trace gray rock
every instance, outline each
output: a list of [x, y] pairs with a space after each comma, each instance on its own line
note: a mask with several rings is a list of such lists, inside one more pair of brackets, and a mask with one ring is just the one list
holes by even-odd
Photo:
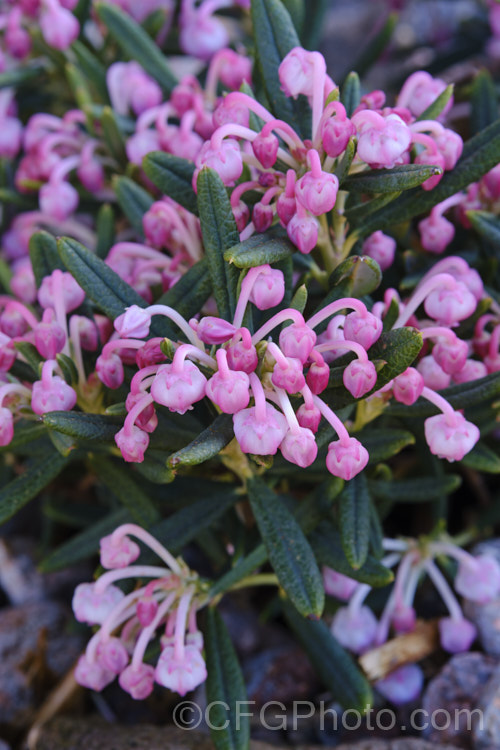
[[479, 719], [474, 728], [473, 739], [475, 750], [497, 750], [500, 746], [500, 666], [488, 683], [477, 704], [477, 708], [481, 713]]
[[464, 612], [467, 618], [471, 620], [476, 626], [479, 640], [484, 650], [489, 654], [493, 656], [500, 657], [500, 599], [496, 599], [486, 604], [480, 604], [466, 600], [464, 602]]
[[[43, 729], [36, 744], [36, 750], [214, 750], [214, 746], [209, 737], [197, 731], [182, 730], [171, 726], [159, 727], [145, 724], [128, 727], [112, 724], [105, 724], [100, 718], [90, 717], [78, 720], [59, 718]], [[368, 740], [358, 743], [338, 746], [337, 750], [433, 750], [433, 744], [417, 739], [405, 738], [391, 741], [375, 740]], [[251, 750], [272, 750], [277, 746], [261, 742], [250, 742]], [[296, 745], [294, 750], [320, 750], [319, 746]], [[449, 745], [441, 750], [459, 750]]]
[[[429, 740], [440, 745], [451, 742], [462, 748], [469, 750], [471, 746], [472, 728], [480, 715], [477, 710], [477, 704], [488, 683], [498, 669], [498, 660], [483, 654], [475, 652], [455, 655], [435, 678], [431, 680], [424, 693], [422, 705], [429, 726], [424, 733]], [[448, 727], [447, 716], [450, 720]]]

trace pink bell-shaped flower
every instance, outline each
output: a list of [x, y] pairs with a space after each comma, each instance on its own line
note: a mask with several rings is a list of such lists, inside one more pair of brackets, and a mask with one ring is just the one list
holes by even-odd
[[382, 333], [383, 325], [381, 320], [371, 313], [367, 312], [363, 314], [355, 311], [348, 314], [345, 318], [343, 331], [345, 339], [358, 343], [367, 351], [378, 339]]
[[231, 185], [241, 176], [243, 169], [243, 163], [239, 143], [232, 139], [224, 139], [218, 148], [212, 147], [211, 142], [207, 141], [201, 149], [196, 162], [198, 168], [195, 172], [195, 178], [200, 168], [206, 166], [212, 168], [218, 173], [225, 185]]
[[368, 462], [369, 458], [368, 452], [360, 442], [356, 438], [350, 437], [348, 441], [334, 441], [329, 444], [326, 464], [328, 471], [332, 474], [346, 480], [350, 480], [364, 469]]
[[181, 367], [176, 368], [174, 363], [170, 365], [161, 365], [151, 387], [151, 394], [156, 402], [168, 407], [170, 411], [182, 414], [191, 409], [194, 403], [202, 399], [205, 395], [207, 380], [195, 364], [189, 361], [184, 361]]
[[386, 678], [376, 681], [375, 686], [380, 694], [396, 706], [403, 705], [417, 699], [422, 690], [424, 682], [424, 676], [422, 671], [418, 665], [414, 664], [407, 664], [390, 673]]
[[248, 336], [248, 341], [242, 340], [231, 342], [227, 349], [227, 361], [230, 368], [235, 371], [240, 370], [248, 374], [254, 372], [258, 364], [258, 355], [255, 347], [251, 342], [250, 336]]
[[330, 374], [330, 369], [327, 363], [321, 358], [320, 360], [318, 354], [318, 361], [313, 361], [309, 369], [306, 380], [307, 380], [307, 384], [314, 395], [318, 395], [324, 391], [328, 386]]
[[303, 468], [311, 465], [315, 460], [317, 456], [318, 450], [314, 434], [309, 428], [299, 427], [294, 430], [290, 429], [285, 436], [280, 446], [280, 450], [283, 456], [286, 460]]
[[244, 409], [233, 416], [233, 421], [235, 436], [243, 452], [258, 455], [275, 455], [288, 429], [288, 424], [283, 414], [266, 402], [264, 419], [257, 412], [256, 407]]
[[385, 234], [380, 231], [376, 231], [369, 236], [364, 242], [362, 248], [363, 253], [377, 262], [383, 272], [393, 264], [396, 250], [396, 241], [391, 237]]
[[199, 649], [192, 645], [188, 644], [184, 646], [182, 658], [177, 658], [175, 654], [175, 646], [167, 646], [162, 652], [158, 661], [155, 673], [155, 678], [158, 683], [168, 688], [182, 696], [204, 682], [207, 676], [206, 666]]
[[136, 607], [136, 615], [142, 627], [147, 627], [152, 623], [158, 611], [158, 602], [152, 597], [144, 596], [138, 600]]
[[402, 373], [393, 380], [392, 389], [394, 397], [397, 401], [406, 405], [411, 405], [417, 401], [421, 394], [425, 384], [424, 379], [418, 370], [410, 366]]
[[424, 303], [425, 312], [431, 317], [445, 326], [451, 326], [467, 318], [474, 313], [477, 305], [476, 298], [466, 285], [461, 282], [456, 282], [454, 288], [443, 286], [433, 289], [427, 296]]
[[80, 306], [83, 302], [85, 298], [85, 293], [75, 280], [70, 273], [55, 269], [51, 275], [44, 278], [40, 286], [38, 293], [38, 300], [41, 306], [45, 309], [54, 307], [54, 301], [56, 297], [61, 297], [65, 312], [67, 313], [71, 312]]
[[[135, 424], [147, 433], [153, 433], [158, 425], [158, 419], [153, 402], [142, 410], [136, 417], [134, 421]], [[129, 392], [125, 403], [127, 412], [130, 412], [140, 401], [144, 399], [144, 393], [140, 391], [136, 393]]]
[[332, 210], [335, 204], [339, 185], [338, 178], [333, 174], [322, 171], [318, 151], [312, 150], [308, 152], [308, 158], [311, 170], [307, 172], [296, 182], [295, 189], [295, 193], [297, 200], [301, 203], [303, 207], [309, 211], [315, 216], [320, 216]]
[[401, 118], [395, 114], [384, 117], [370, 110], [362, 110], [353, 115], [352, 120], [357, 130], [358, 135], [357, 154], [359, 158], [373, 168], [393, 168], [407, 151], [411, 143], [411, 131]]
[[272, 206], [263, 202], [259, 202], [254, 205], [252, 212], [252, 219], [256, 232], [262, 233], [271, 227], [273, 221], [274, 215]]
[[249, 296], [250, 301], [260, 310], [266, 310], [276, 306], [282, 302], [285, 291], [285, 285], [283, 272], [278, 269], [273, 269], [266, 264], [262, 269], [255, 280]]
[[102, 383], [111, 389], [118, 389], [123, 382], [124, 374], [123, 363], [119, 355], [115, 352], [111, 352], [108, 354], [101, 354], [96, 361], [96, 373]]
[[234, 371], [229, 369], [227, 363], [227, 356], [225, 351], [221, 349], [217, 353], [217, 359], [219, 366], [219, 371], [214, 374], [206, 384], [206, 394], [224, 413], [233, 414], [248, 406], [250, 399], [250, 383], [248, 374], [242, 371]]
[[362, 361], [355, 359], [345, 369], [343, 373], [343, 381], [345, 386], [354, 398], [360, 398], [370, 391], [375, 386], [377, 379], [377, 373], [374, 364], [370, 360]]
[[432, 211], [430, 215], [419, 222], [418, 227], [423, 248], [429, 252], [437, 254], [441, 254], [451, 242], [455, 234], [455, 226], [443, 216]]
[[0, 332], [0, 372], [6, 373], [12, 366], [16, 358], [16, 351], [13, 344], [12, 339], [8, 336]]
[[321, 418], [321, 413], [317, 407], [314, 404], [308, 405], [304, 403], [299, 408], [296, 413], [297, 419], [301, 427], [310, 429], [313, 433], [317, 432]]
[[101, 592], [96, 592], [96, 583], [83, 583], [78, 585], [75, 590], [72, 602], [72, 606], [75, 617], [79, 622], [84, 622], [90, 625], [102, 624], [106, 618], [116, 606], [120, 603], [124, 596], [123, 592], [117, 586], [109, 585]]
[[219, 345], [226, 342], [232, 338], [236, 330], [234, 326], [229, 322], [223, 319], [210, 316], [206, 316], [201, 319], [196, 327], [196, 332], [199, 338], [205, 343], [211, 345]]
[[326, 72], [326, 65], [323, 56], [318, 52], [310, 52], [300, 47], [295, 47], [286, 55], [280, 64], [278, 73], [281, 86], [286, 96], [296, 98], [300, 94], [308, 96], [312, 96], [315, 80], [320, 72]]
[[305, 364], [311, 353], [317, 339], [316, 332], [304, 323], [293, 323], [281, 331], [279, 337], [279, 345], [283, 353], [287, 357], [299, 359], [302, 364]]
[[105, 668], [97, 661], [89, 661], [85, 654], [79, 658], [74, 674], [76, 682], [83, 687], [91, 689], [95, 691], [100, 692], [115, 679], [116, 673]]
[[34, 335], [35, 345], [40, 355], [46, 359], [55, 359], [56, 355], [62, 351], [66, 342], [66, 336], [64, 331], [58, 323], [54, 319], [54, 312], [49, 308], [44, 311], [43, 319], [34, 330]]
[[40, 209], [44, 213], [56, 220], [61, 222], [66, 220], [73, 214], [77, 207], [79, 202], [79, 198], [78, 193], [74, 187], [64, 180], [50, 181], [41, 187], [39, 194]]
[[338, 609], [333, 619], [331, 629], [332, 633], [342, 646], [357, 654], [361, 654], [371, 646], [375, 639], [377, 628], [377, 620], [370, 608], [363, 606], [353, 611], [348, 607], [342, 607]]
[[121, 338], [134, 338], [139, 339], [146, 338], [149, 334], [151, 322], [151, 315], [144, 309], [135, 304], [125, 309], [127, 310], [115, 319], [114, 324], [114, 328], [119, 334]]
[[287, 233], [289, 238], [292, 242], [299, 250], [302, 254], [309, 254], [316, 246], [318, 239], [319, 226], [316, 218], [307, 213], [301, 204], [296, 204], [301, 207], [296, 212], [290, 219], [287, 225]]
[[455, 619], [449, 617], [440, 619], [438, 624], [440, 637], [440, 642], [443, 649], [453, 654], [462, 653], [468, 651], [476, 637], [477, 631], [474, 625], [469, 621], [465, 619]]
[[121, 688], [128, 693], [136, 700], [143, 700], [149, 696], [152, 692], [154, 687], [155, 673], [154, 667], [147, 664], [141, 663], [135, 667], [132, 663], [124, 669], [121, 673], [118, 680]]
[[70, 386], [59, 376], [52, 374], [57, 362], [53, 360], [47, 360], [44, 364], [42, 371], [42, 380], [34, 382], [32, 390], [31, 407], [35, 413], [41, 415], [53, 411], [69, 411], [75, 406], [77, 399], [77, 395], [74, 389]]
[[451, 378], [441, 367], [436, 361], [432, 355], [428, 355], [420, 360], [417, 365], [417, 369], [423, 378], [425, 386], [437, 391], [447, 388], [450, 384]]
[[271, 378], [273, 384], [277, 387], [284, 389], [287, 393], [292, 394], [298, 393], [304, 386], [306, 381], [303, 372], [303, 367], [301, 361], [296, 358], [282, 357], [286, 364], [283, 364], [281, 359], [275, 364]]
[[0, 407], [0, 446], [4, 446], [8, 445], [12, 441], [14, 434], [14, 427], [13, 416], [10, 410], [4, 407]]
[[255, 155], [265, 169], [269, 169], [274, 166], [277, 158], [279, 146], [279, 141], [277, 137], [274, 133], [270, 132], [264, 135], [261, 131], [252, 142], [252, 148]]
[[140, 556], [140, 549], [138, 545], [126, 535], [117, 537], [112, 534], [102, 538], [100, 541], [100, 561], [102, 566], [107, 569], [117, 569], [126, 567], [134, 562]]
[[482, 604], [486, 604], [498, 597], [500, 590], [500, 566], [494, 557], [483, 555], [476, 557], [472, 557], [469, 563], [461, 561], [454, 583], [456, 591], [469, 600]]
[[414, 607], [401, 603], [396, 605], [392, 614], [391, 621], [394, 629], [397, 634], [402, 634], [411, 632], [414, 630], [416, 623], [416, 613]]
[[129, 655], [123, 643], [119, 638], [113, 637], [109, 637], [101, 640], [97, 647], [96, 652], [97, 658], [102, 667], [106, 670], [115, 674], [120, 674], [129, 662]]
[[330, 158], [336, 158], [345, 151], [349, 141], [356, 133], [356, 129], [353, 123], [347, 118], [345, 109], [340, 102], [336, 102], [335, 116], [324, 120], [321, 127], [322, 145], [325, 152]]
[[323, 575], [323, 582], [325, 590], [327, 594], [343, 601], [348, 601], [358, 586], [359, 585], [357, 581], [334, 570], [325, 566], [322, 571]]
[[467, 359], [468, 353], [468, 343], [456, 337], [455, 342], [439, 341], [433, 348], [432, 355], [444, 371], [448, 374], [452, 375], [457, 372], [461, 371]]
[[149, 434], [134, 424], [130, 428], [124, 427], [115, 434], [115, 441], [121, 453], [124, 460], [128, 462], [140, 463], [144, 461], [144, 456], [149, 444]]
[[79, 34], [80, 28], [77, 18], [68, 10], [60, 5], [59, 0], [45, 0], [42, 12], [39, 18], [40, 29], [46, 43], [51, 47], [58, 50], [65, 50], [75, 41]]
[[479, 430], [475, 424], [467, 421], [463, 415], [455, 411], [452, 419], [448, 415], [442, 414], [427, 418], [424, 423], [425, 437], [431, 452], [441, 458], [445, 458], [451, 462], [461, 459], [472, 449], [479, 439], [480, 435]]
[[471, 359], [467, 359], [462, 369], [458, 372], [453, 374], [453, 381], [456, 383], [465, 383], [484, 377], [488, 374], [487, 368], [483, 362]]

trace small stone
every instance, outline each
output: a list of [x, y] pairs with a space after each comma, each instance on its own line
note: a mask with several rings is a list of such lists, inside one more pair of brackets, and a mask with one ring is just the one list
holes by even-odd
[[479, 719], [475, 725], [473, 735], [474, 748], [477, 750], [497, 750], [500, 746], [500, 667], [498, 667], [495, 673], [488, 683], [481, 696], [477, 704], [477, 710], [481, 712]]
[[464, 603], [464, 612], [466, 617], [473, 622], [477, 629], [479, 640], [484, 650], [489, 654], [496, 657], [500, 656], [500, 599], [496, 599], [486, 604], [480, 604], [466, 600]]
[[[472, 713], [486, 686], [498, 667], [498, 661], [492, 657], [477, 652], [460, 654], [452, 657], [446, 666], [429, 683], [424, 693], [422, 707], [425, 712], [424, 717], [429, 725], [424, 734], [431, 742], [442, 745], [448, 742], [453, 742], [459, 747], [469, 750], [471, 746], [471, 723], [475, 722], [479, 716], [478, 712]], [[433, 728], [433, 723], [440, 728]]]

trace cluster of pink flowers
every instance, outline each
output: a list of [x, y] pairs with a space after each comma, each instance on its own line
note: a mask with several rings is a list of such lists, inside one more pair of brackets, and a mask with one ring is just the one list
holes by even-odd
[[78, 0], [20, 0], [19, 2], [7, 3], [0, 16], [0, 27], [2, 34], [0, 52], [0, 69], [4, 70], [13, 67], [17, 61], [22, 61], [31, 53], [32, 43], [29, 30], [33, 28], [39, 28], [46, 43], [51, 47], [58, 50], [66, 50], [78, 36], [80, 29], [79, 22], [72, 12], [78, 4]]
[[[485, 604], [499, 597], [500, 591], [500, 566], [494, 557], [485, 555], [475, 557], [448, 541], [430, 540], [383, 539], [383, 548], [388, 553], [381, 562], [389, 568], [397, 567], [394, 584], [379, 619], [364, 602], [372, 588], [367, 584], [363, 584], [328, 568], [323, 568], [324, 587], [328, 594], [348, 603], [337, 610], [331, 625], [332, 633], [343, 646], [358, 654], [385, 643], [391, 630], [397, 635], [413, 632], [416, 626], [417, 615], [413, 605], [417, 588], [424, 575], [429, 577], [448, 611], [448, 615], [438, 620], [441, 648], [452, 654], [468, 651], [476, 637], [476, 627], [463, 616], [462, 609], [445, 577], [436, 563], [436, 559], [445, 557], [459, 564], [454, 580], [454, 590], [470, 601]], [[423, 686], [423, 673], [417, 665], [409, 664], [398, 669], [376, 684], [377, 690], [394, 703], [404, 703], [415, 699]]]
[[[107, 571], [94, 583], [83, 583], [76, 588], [73, 600], [73, 608], [76, 619], [92, 626], [99, 626], [79, 660], [75, 672], [76, 680], [83, 686], [100, 691], [118, 677], [120, 686], [135, 699], [144, 699], [150, 695], [156, 683], [182, 695], [204, 682], [207, 674], [203, 654], [203, 637], [196, 624], [196, 613], [207, 601], [197, 574], [193, 572], [180, 560], [176, 559], [150, 534], [134, 524], [127, 524], [117, 528], [112, 534], [101, 540], [101, 564]], [[140, 555], [140, 548], [132, 537], [148, 547], [162, 561], [163, 565], [133, 564]], [[161, 653], [155, 667], [145, 661], [146, 649], [161, 629]], [[133, 579], [140, 585], [127, 595], [115, 584]], [[138, 583], [150, 578], [149, 583]]]

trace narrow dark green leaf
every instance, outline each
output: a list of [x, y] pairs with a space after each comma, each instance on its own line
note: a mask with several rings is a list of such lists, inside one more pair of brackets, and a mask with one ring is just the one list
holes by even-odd
[[296, 608], [305, 616], [320, 616], [324, 606], [324, 592], [321, 575], [319, 571], [312, 551], [299, 525], [278, 495], [271, 491], [261, 479], [255, 478], [248, 482], [248, 493], [250, 502], [273, 568], [283, 588]]
[[284, 260], [289, 257], [295, 252], [295, 248], [291, 242], [284, 236], [278, 236], [274, 233], [264, 233], [255, 235], [248, 239], [230, 248], [224, 252], [224, 259], [228, 262], [233, 264], [239, 268], [245, 269], [265, 264], [272, 264]]
[[251, 7], [251, 14], [254, 31], [254, 40], [258, 66], [271, 109], [277, 118], [286, 121], [303, 137], [310, 137], [310, 110], [306, 100], [303, 96], [295, 100], [286, 96], [282, 90], [278, 74], [279, 65], [292, 48], [300, 46], [300, 42], [289, 14], [280, 0], [252, 0]]
[[318, 49], [321, 40], [324, 34], [324, 28], [323, 24], [325, 15], [331, 7], [331, 0], [307, 0], [307, 23], [304, 23], [304, 27], [302, 33], [302, 39], [303, 45], [306, 49], [313, 50]]
[[32, 67], [26, 67], [16, 67], [11, 70], [0, 73], [0, 89], [9, 87], [15, 88], [23, 86], [25, 83], [29, 83], [38, 80], [44, 72], [44, 67], [40, 66]]
[[347, 559], [353, 568], [358, 569], [365, 563], [368, 553], [370, 525], [370, 495], [366, 478], [363, 473], [358, 475], [348, 482], [340, 495], [339, 508], [340, 531], [343, 546]]
[[307, 288], [305, 283], [298, 288], [293, 297], [290, 303], [289, 307], [302, 313], [303, 313], [305, 309], [307, 304], [308, 296]]
[[356, 204], [352, 206], [347, 205], [345, 212], [346, 217], [351, 225], [360, 225], [370, 216], [377, 211], [388, 205], [394, 201], [402, 194], [399, 190], [394, 192], [385, 194], [381, 194], [374, 198], [364, 202]]
[[137, 61], [144, 69], [148, 73], [157, 81], [167, 94], [170, 94], [177, 82], [165, 58], [156, 44], [138, 24], [127, 14], [114, 5], [100, 2], [94, 5], [101, 20], [105, 25], [109, 32], [127, 55], [132, 59]]
[[199, 214], [204, 245], [215, 299], [220, 317], [230, 321], [234, 316], [236, 301], [236, 291], [238, 280], [238, 273], [236, 269], [224, 260], [224, 252], [239, 242], [239, 235], [225, 186], [219, 176], [213, 169], [204, 168], [200, 171], [197, 182]]
[[113, 178], [113, 188], [116, 194], [118, 202], [125, 216], [136, 231], [142, 236], [144, 235], [143, 228], [143, 216], [149, 209], [153, 203], [153, 198], [145, 190], [132, 180], [122, 176]]
[[372, 553], [377, 559], [381, 559], [384, 555], [383, 540], [383, 527], [375, 504], [372, 499], [370, 505], [370, 521], [369, 544], [369, 548]]
[[268, 560], [268, 554], [264, 544], [260, 544], [249, 554], [245, 557], [239, 558], [235, 565], [217, 581], [214, 583], [209, 592], [209, 597], [212, 598], [227, 591], [237, 583], [251, 574]]
[[210, 728], [212, 740], [217, 750], [248, 750], [250, 733], [249, 717], [245, 715], [241, 716], [241, 707], [247, 705], [247, 697], [245, 683], [238, 659], [225, 624], [215, 607], [208, 607], [205, 635], [205, 646], [207, 662], [207, 676], [206, 687], [208, 704], [211, 705], [210, 718]]
[[47, 573], [64, 569], [81, 561], [98, 554], [99, 550], [99, 543], [101, 538], [111, 533], [119, 526], [124, 523], [130, 522], [134, 519], [124, 507], [109, 514], [100, 521], [82, 531], [63, 544], [42, 560], [39, 566], [40, 572]]
[[14, 348], [22, 355], [37, 377], [37, 380], [40, 373], [41, 366], [44, 360], [34, 345], [26, 341], [18, 340], [20, 341], [14, 341]]
[[227, 446], [234, 436], [232, 415], [226, 414], [221, 414], [215, 419], [213, 423], [188, 445], [175, 453], [168, 458], [167, 465], [172, 468], [182, 465], [195, 465], [200, 464], [218, 455], [223, 448]]
[[455, 474], [449, 474], [438, 477], [427, 477], [415, 479], [386, 481], [387, 480], [370, 480], [369, 485], [371, 493], [376, 497], [385, 500], [390, 500], [394, 502], [426, 502], [448, 495], [455, 491], [461, 485], [461, 478]]
[[492, 449], [486, 444], [480, 440], [474, 447], [462, 460], [463, 464], [478, 471], [495, 474], [500, 474], [500, 457], [497, 452]]
[[330, 522], [324, 521], [312, 534], [310, 538], [311, 544], [320, 563], [333, 569], [360, 582], [376, 587], [382, 587], [392, 582], [394, 578], [392, 571], [384, 566], [369, 553], [364, 564], [356, 571], [348, 561], [342, 546], [340, 535]]
[[[452, 386], [439, 393], [456, 409], [461, 409], [488, 402], [500, 395], [500, 372], [496, 372], [479, 379], [462, 384]], [[392, 415], [406, 417], [428, 417], [439, 413], [438, 409], [429, 402], [421, 398], [411, 406], [394, 403], [388, 407], [386, 413]]]
[[196, 195], [193, 188], [192, 181], [195, 168], [194, 163], [185, 159], [159, 151], [155, 151], [146, 155], [143, 160], [143, 169], [154, 185], [160, 189], [163, 194], [170, 197], [193, 214], [198, 215], [198, 207]]
[[289, 605], [285, 601], [284, 606], [285, 616], [294, 633], [302, 645], [319, 676], [327, 689], [332, 693], [332, 697], [345, 708], [357, 709], [362, 712], [367, 710], [372, 701], [372, 692], [369, 684], [356, 665], [352, 657], [344, 650], [333, 636], [325, 622], [321, 620], [312, 622], [303, 618]]
[[495, 215], [486, 211], [480, 211], [472, 210], [467, 212], [467, 216], [475, 230], [485, 239], [497, 246], [500, 241], [500, 221]]
[[[70, 87], [79, 109], [85, 112], [88, 106], [93, 103], [93, 98], [88, 86], [88, 81], [77, 66], [69, 63], [67, 63], [65, 67], [66, 76]], [[87, 124], [92, 132], [92, 127], [87, 117]]]
[[305, 4], [304, 0], [282, 0], [284, 5], [292, 20], [295, 29], [300, 38], [302, 36], [306, 12]]
[[42, 439], [47, 436], [47, 431], [44, 425], [39, 422], [21, 422], [16, 425], [13, 440], [6, 446], [0, 446], [0, 453], [11, 452], [21, 452], [22, 448], [29, 445], [34, 442], [39, 443], [45, 446], [46, 451], [47, 443]]
[[63, 411], [54, 411], [43, 415], [42, 419], [47, 428], [55, 430], [77, 439], [101, 443], [110, 443], [114, 444], [114, 436], [123, 425], [123, 418], [96, 414], [81, 413], [73, 411], [69, 412]]
[[115, 219], [113, 209], [109, 204], [104, 204], [99, 210], [97, 215], [96, 226], [97, 239], [96, 248], [96, 255], [103, 259], [107, 257], [109, 251], [115, 240]]
[[56, 242], [60, 258], [90, 299], [108, 316], [113, 319], [124, 312], [125, 308], [132, 305], [145, 306], [143, 298], [131, 287], [127, 284], [107, 265], [99, 258], [74, 239], [63, 237]]
[[57, 453], [52, 449], [46, 454], [29, 463], [24, 472], [0, 490], [0, 523], [4, 523], [34, 498], [51, 482], [55, 479], [68, 464], [68, 459]]
[[479, 132], [493, 123], [499, 118], [498, 103], [498, 99], [494, 82], [490, 73], [486, 70], [482, 70], [477, 75], [472, 85], [471, 100], [471, 129], [474, 134]]
[[101, 117], [101, 124], [105, 143], [111, 155], [119, 165], [124, 167], [128, 162], [125, 147], [125, 141], [114, 112], [109, 106], [103, 106]]
[[144, 461], [135, 465], [134, 470], [154, 484], [169, 484], [175, 480], [175, 474], [171, 469], [166, 466], [165, 459], [165, 452], [149, 448], [145, 456]]
[[77, 39], [70, 47], [74, 53], [79, 67], [81, 71], [86, 77], [101, 101], [105, 102], [109, 101], [106, 80], [106, 70], [100, 61], [86, 45]]
[[373, 213], [362, 222], [356, 229], [364, 235], [369, 234], [376, 230], [382, 230], [389, 226], [407, 221], [416, 216], [427, 213], [433, 206], [477, 181], [500, 161], [500, 121], [497, 121], [473, 137], [465, 144], [462, 156], [454, 169], [446, 173], [438, 185], [431, 191], [423, 191], [419, 187], [406, 192], [396, 200], [387, 206]]
[[335, 173], [339, 181], [339, 185], [343, 186], [344, 183], [349, 173], [356, 151], [356, 142], [355, 138], [351, 138], [349, 141], [344, 153], [335, 170]]
[[350, 117], [359, 104], [361, 97], [361, 86], [359, 76], [356, 72], [349, 72], [342, 87], [340, 99], [346, 110], [348, 116]]
[[342, 185], [348, 190], [374, 194], [399, 192], [419, 186], [428, 178], [443, 172], [438, 166], [411, 164], [407, 164], [387, 170], [370, 170], [349, 176]]
[[93, 455], [90, 459], [91, 466], [107, 489], [112, 492], [128, 511], [137, 523], [143, 526], [148, 527], [156, 521], [159, 515], [154, 505], [132, 476], [130, 471], [121, 464], [117, 464], [101, 455]]
[[62, 262], [57, 249], [57, 243], [54, 236], [45, 231], [37, 231], [31, 237], [29, 243], [29, 248], [30, 258], [37, 286], [40, 286], [43, 278], [51, 274], [54, 269], [66, 270]]

